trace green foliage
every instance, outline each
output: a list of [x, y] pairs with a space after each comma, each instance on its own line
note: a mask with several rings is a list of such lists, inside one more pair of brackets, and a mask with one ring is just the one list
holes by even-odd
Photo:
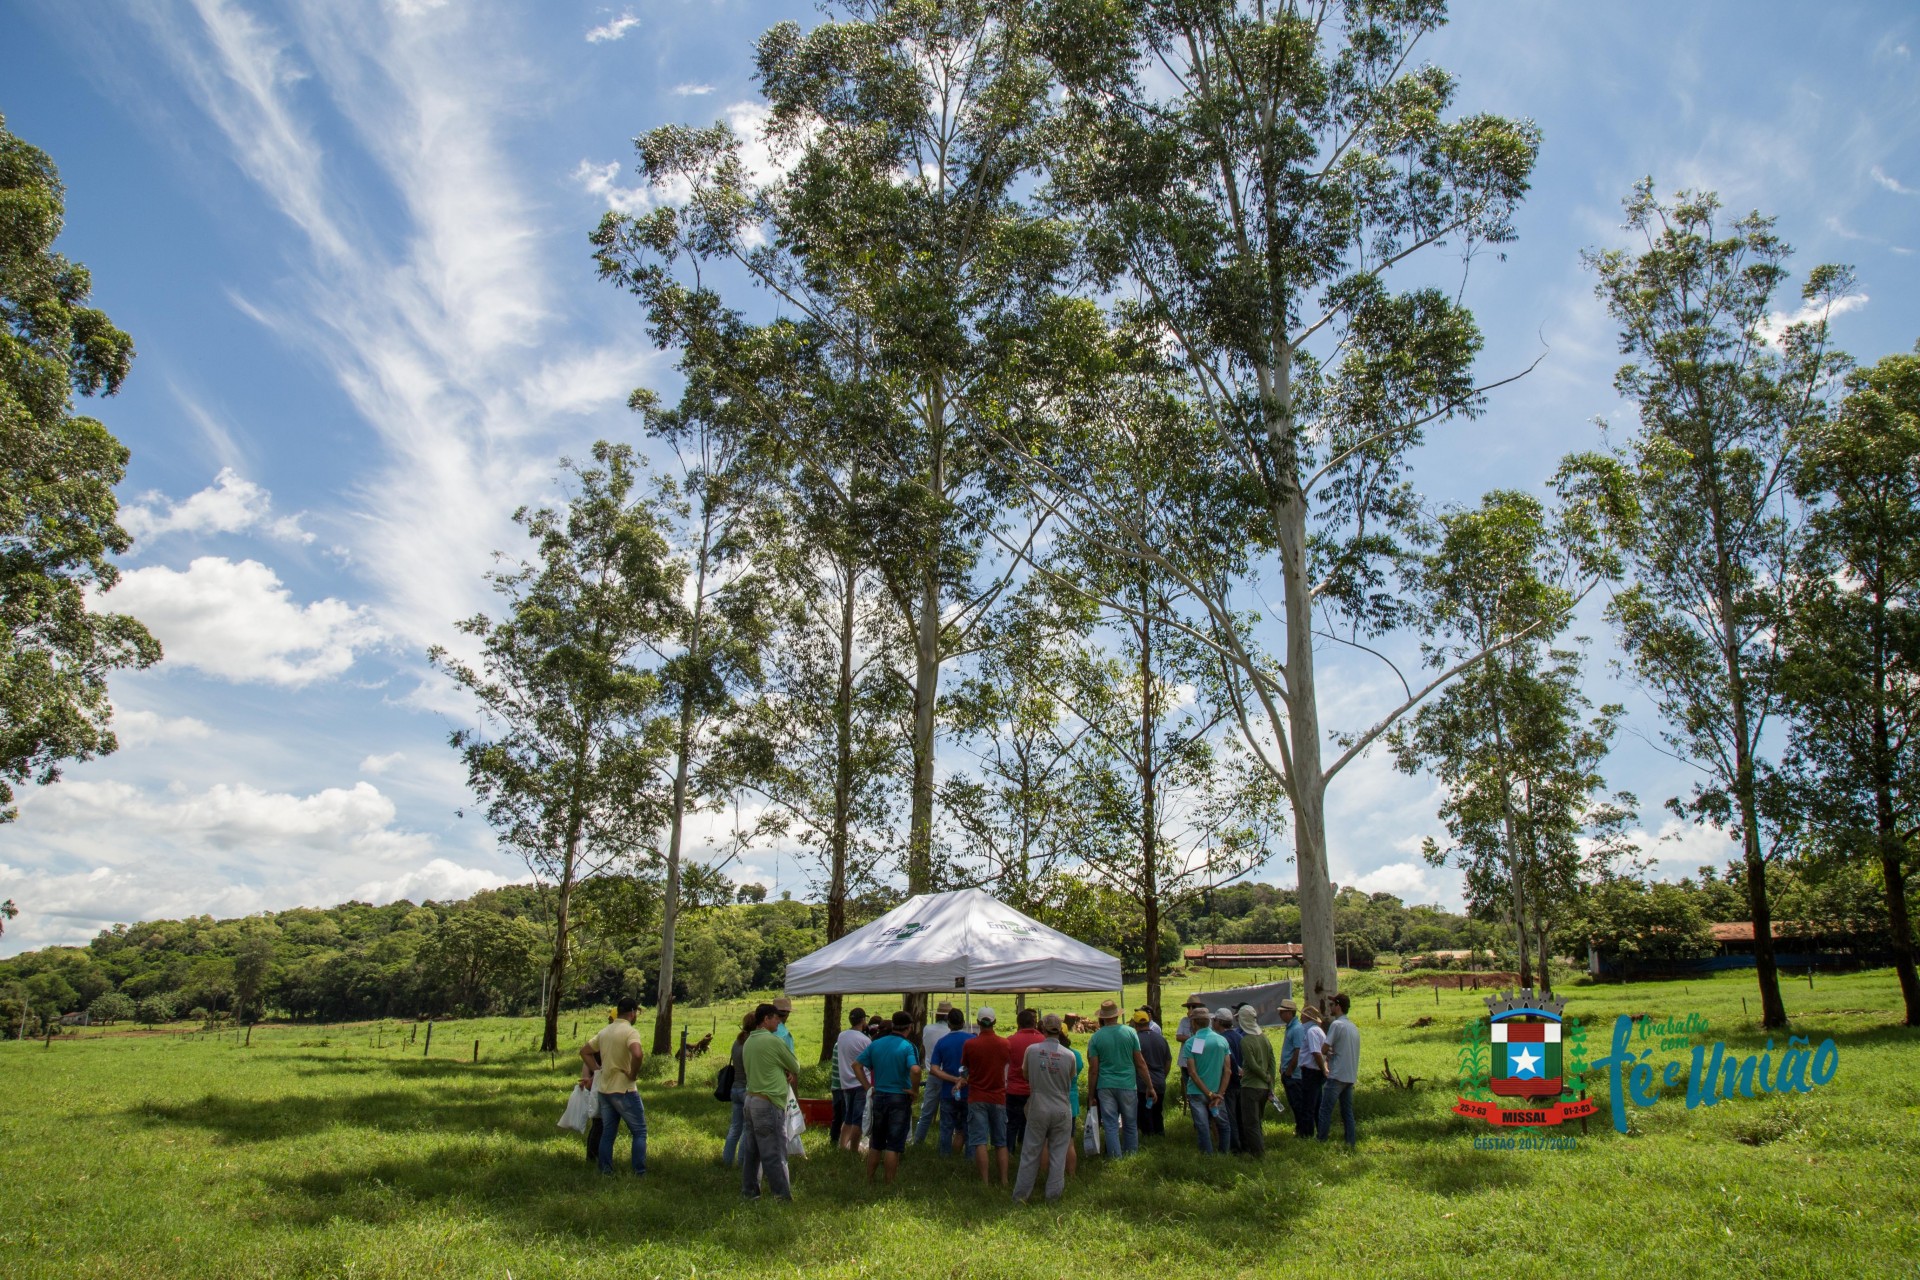
[[12, 786], [30, 781], [44, 785], [59, 779], [62, 761], [88, 759], [115, 750], [106, 680], [113, 669], [144, 668], [160, 660], [160, 645], [130, 616], [89, 611], [88, 592], [110, 590], [119, 576], [110, 556], [127, 551], [131, 540], [118, 523], [114, 488], [124, 476], [129, 453], [99, 421], [71, 413], [73, 395], [114, 394], [128, 374], [133, 354], [133, 341], [87, 302], [92, 287], [88, 271], [53, 251], [64, 220], [64, 191], [50, 157], [10, 133], [0, 116], [0, 638], [0, 824], [16, 818]]
[[99, 1025], [109, 1025], [115, 1022], [129, 1021], [137, 1015], [134, 1001], [120, 992], [107, 992], [95, 998], [87, 1007], [87, 1012], [92, 1023]]
[[1695, 896], [1680, 886], [1663, 883], [1648, 884], [1630, 877], [1614, 876], [1595, 883], [1581, 897], [1566, 927], [1567, 936], [1588, 940], [1597, 950], [1627, 962], [1691, 958], [1711, 952], [1713, 937]]

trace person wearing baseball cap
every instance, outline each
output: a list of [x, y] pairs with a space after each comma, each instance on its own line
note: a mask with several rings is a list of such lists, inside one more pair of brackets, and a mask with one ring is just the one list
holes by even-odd
[[1062, 1026], [1059, 1014], [1050, 1013], [1040, 1019], [1039, 1030], [1044, 1037], [1027, 1047], [1022, 1065], [1030, 1090], [1027, 1112], [1027, 1140], [1022, 1146], [1018, 1174], [1011, 1195], [1016, 1203], [1025, 1203], [1032, 1193], [1043, 1159], [1047, 1167], [1046, 1198], [1050, 1201], [1059, 1199], [1063, 1192], [1071, 1154], [1072, 1122], [1070, 1091], [1080, 1069], [1076, 1054], [1058, 1042]]
[[1172, 1050], [1160, 1028], [1152, 1020], [1149, 1010], [1143, 1008], [1133, 1013], [1132, 1024], [1140, 1043], [1140, 1053], [1145, 1065], [1145, 1074], [1136, 1073], [1137, 1112], [1142, 1137], [1164, 1135], [1168, 1075], [1173, 1061]]
[[989, 1150], [997, 1164], [1000, 1185], [1009, 1186], [1006, 1086], [1010, 1054], [1009, 1041], [996, 1033], [997, 1013], [991, 1006], [982, 1006], [975, 1017], [979, 1032], [963, 1044], [962, 1061], [968, 1082], [968, 1137], [982, 1181], [991, 1185]]
[[[921, 1034], [922, 1061], [931, 1063], [936, 1046], [950, 1031], [947, 1020], [953, 1006], [950, 1000], [943, 999], [938, 1002]], [[914, 1145], [922, 1145], [941, 1111], [940, 1090], [928, 1088], [922, 1101], [921, 1110], [911, 1139]]]

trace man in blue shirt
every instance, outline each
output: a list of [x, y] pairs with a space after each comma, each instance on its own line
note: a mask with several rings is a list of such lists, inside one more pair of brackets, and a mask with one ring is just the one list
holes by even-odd
[[1296, 1137], [1305, 1138], [1313, 1135], [1317, 1117], [1306, 1116], [1305, 1086], [1302, 1070], [1305, 1064], [1306, 1038], [1305, 1024], [1298, 1018], [1296, 1004], [1289, 1000], [1281, 1003], [1278, 1011], [1285, 1028], [1281, 1049], [1279, 1070], [1288, 1107], [1292, 1111]]
[[887, 1033], [875, 1038], [854, 1061], [862, 1086], [872, 1089], [869, 1105], [873, 1115], [866, 1167], [867, 1182], [871, 1183], [884, 1155], [887, 1184], [894, 1183], [912, 1118], [914, 1095], [918, 1090], [923, 1072], [911, 1038], [912, 1020], [905, 1011], [895, 1012]]
[[1196, 1021], [1196, 1028], [1181, 1045], [1179, 1060], [1181, 1072], [1186, 1081], [1186, 1095], [1199, 1149], [1202, 1154], [1225, 1154], [1224, 1116], [1217, 1127], [1214, 1113], [1223, 1107], [1225, 1089], [1230, 1068], [1230, 1054], [1226, 1038]]
[[944, 1155], [955, 1154], [955, 1135], [960, 1138], [969, 1161], [973, 1156], [973, 1147], [968, 1133], [967, 1094], [962, 1069], [962, 1049], [973, 1033], [966, 1029], [964, 1011], [950, 1008], [946, 1022], [949, 1033], [936, 1042], [928, 1066], [930, 1074], [939, 1081], [939, 1124], [938, 1151]]

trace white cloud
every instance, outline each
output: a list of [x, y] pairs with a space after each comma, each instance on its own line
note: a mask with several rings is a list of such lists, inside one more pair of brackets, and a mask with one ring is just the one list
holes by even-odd
[[381, 633], [363, 611], [332, 597], [299, 606], [271, 568], [252, 559], [235, 562], [224, 557], [206, 556], [194, 559], [184, 572], [158, 566], [130, 570], [103, 602], [104, 607], [138, 616], [164, 645], [168, 662], [234, 681], [299, 686], [346, 671], [358, 651], [377, 643]]
[[212, 728], [203, 721], [190, 716], [169, 717], [149, 710], [123, 708], [116, 706], [113, 713], [112, 727], [123, 749], [161, 743], [202, 740], [212, 737]]
[[176, 502], [153, 490], [121, 509], [121, 523], [135, 539], [149, 539], [176, 532], [197, 536], [222, 533], [240, 533], [258, 529], [279, 540], [304, 544], [313, 543], [316, 535], [301, 528], [298, 514], [273, 518], [271, 494], [267, 489], [239, 475], [232, 467], [222, 467], [212, 485]]
[[1376, 868], [1359, 876], [1351, 882], [1351, 886], [1368, 893], [1383, 892], [1391, 893], [1408, 903], [1429, 903], [1437, 901], [1444, 892], [1433, 874], [1434, 869], [1415, 862], [1394, 862]]
[[1875, 164], [1870, 170], [1870, 176], [1873, 181], [1888, 191], [1905, 196], [1920, 195], [1920, 189], [1907, 186], [1885, 172], [1881, 166]]
[[583, 159], [577, 165], [572, 175], [574, 181], [590, 195], [603, 202], [611, 210], [631, 217], [647, 212], [654, 206], [657, 187], [623, 187], [617, 181], [622, 168], [618, 160], [597, 166]]
[[[1760, 326], [1762, 334], [1771, 342], [1777, 342], [1791, 325], [1818, 321], [1822, 313], [1821, 304], [1809, 300], [1791, 314], [1784, 312], [1774, 312]], [[1826, 314], [1830, 320], [1865, 307], [1869, 301], [1868, 294], [1854, 293], [1837, 299]]]
[[446, 858], [435, 858], [423, 866], [390, 879], [370, 880], [357, 887], [351, 896], [356, 900], [379, 904], [405, 899], [417, 902], [428, 900], [446, 901], [465, 898], [481, 890], [496, 888], [511, 882], [509, 878], [482, 868], [465, 867]]
[[702, 83], [683, 83], [674, 86], [671, 92], [680, 96], [703, 96], [714, 92], [714, 85]]
[[405, 752], [395, 752], [384, 754], [369, 754], [361, 760], [358, 767], [360, 772], [378, 775], [383, 774], [395, 764], [405, 759]]
[[[797, 160], [796, 154], [776, 153], [766, 133], [772, 109], [763, 102], [743, 101], [726, 106], [721, 116], [739, 140], [739, 156], [749, 186], [764, 186], [784, 176]], [[616, 212], [634, 215], [655, 207], [684, 204], [692, 195], [691, 185], [681, 178], [642, 187], [623, 187], [616, 181], [622, 169], [618, 161], [597, 165], [582, 159], [571, 174], [576, 183]]]
[[634, 27], [639, 25], [639, 20], [630, 10], [600, 26], [590, 29], [586, 34], [585, 38], [588, 43], [601, 43], [621, 40]]

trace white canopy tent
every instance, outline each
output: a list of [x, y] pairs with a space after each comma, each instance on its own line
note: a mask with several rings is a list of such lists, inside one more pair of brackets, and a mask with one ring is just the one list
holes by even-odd
[[1119, 991], [1122, 983], [1120, 960], [1023, 915], [980, 889], [916, 896], [861, 929], [787, 965], [785, 991], [788, 996], [906, 992], [980, 992]]

